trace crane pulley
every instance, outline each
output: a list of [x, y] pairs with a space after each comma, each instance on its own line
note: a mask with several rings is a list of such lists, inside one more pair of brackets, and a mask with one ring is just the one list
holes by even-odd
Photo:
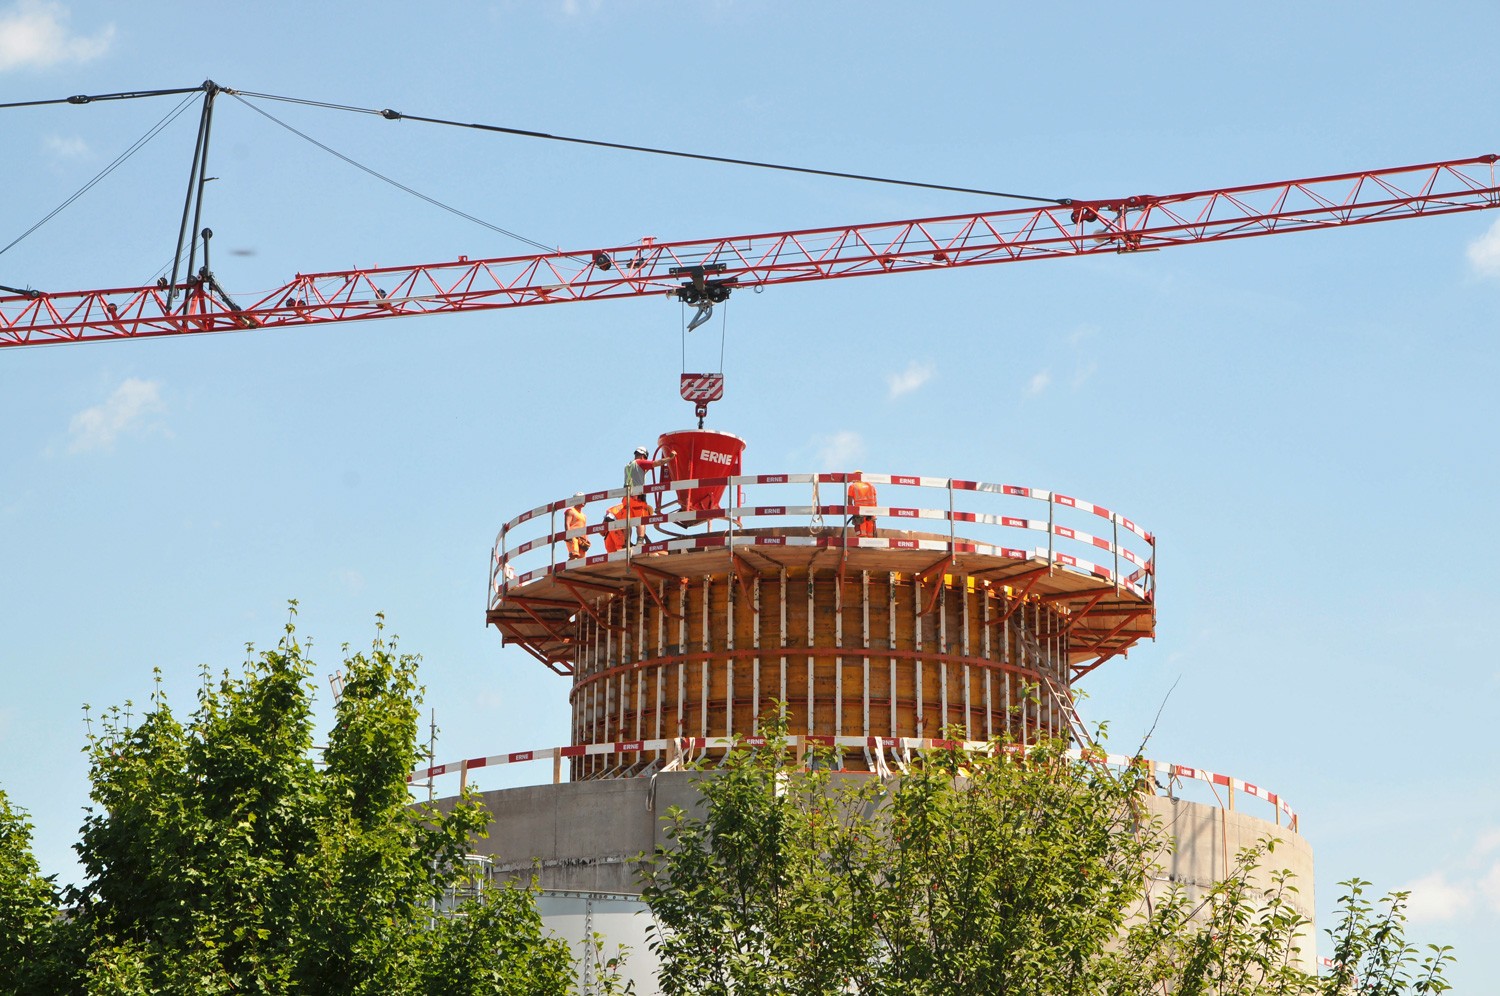
[[0, 297], [0, 347], [294, 327], [333, 322], [464, 312], [557, 303], [664, 295], [699, 308], [692, 324], [698, 325], [736, 288], [794, 284], [818, 280], [1109, 253], [1122, 253], [1497, 208], [1500, 204], [1493, 154], [1464, 159], [1176, 194], [1064, 201], [1035, 207], [868, 224], [674, 242], [645, 239], [632, 245], [486, 259], [300, 274], [252, 304], [239, 308], [206, 271], [183, 283], [57, 293], [31, 290]]

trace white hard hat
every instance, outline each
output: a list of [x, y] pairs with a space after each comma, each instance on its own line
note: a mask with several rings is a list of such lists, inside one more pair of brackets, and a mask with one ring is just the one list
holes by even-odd
[[643, 446], [638, 446], [634, 452], [637, 457], [645, 457], [649, 455], [649, 451], [647, 447]]

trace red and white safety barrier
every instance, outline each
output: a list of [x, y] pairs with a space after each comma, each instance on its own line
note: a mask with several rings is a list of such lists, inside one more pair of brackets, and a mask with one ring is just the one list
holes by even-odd
[[[573, 530], [562, 529], [562, 513], [574, 499], [557, 499], [524, 512], [505, 523], [496, 539], [491, 565], [490, 602], [492, 607], [508, 588], [524, 585], [564, 569], [626, 560], [644, 553], [665, 553], [740, 546], [835, 547], [871, 549], [907, 549], [954, 553], [976, 553], [1022, 560], [1037, 559], [1127, 588], [1142, 598], [1149, 597], [1154, 581], [1154, 536], [1130, 519], [1096, 504], [1061, 493], [1013, 485], [909, 475], [825, 473], [821, 474], [767, 474], [695, 479], [651, 484], [634, 491], [623, 487], [583, 494], [584, 506], [605, 502], [613, 505], [633, 493], [649, 500], [663, 492], [721, 488], [739, 496], [738, 504], [698, 511], [654, 512], [638, 519], [598, 522]], [[831, 486], [838, 492], [856, 478], [876, 485], [936, 489], [947, 492], [946, 509], [890, 505], [862, 507], [819, 502], [819, 486]], [[572, 561], [559, 558], [558, 545], [585, 536], [601, 540], [604, 533], [625, 528], [627, 520], [630, 526], [707, 526], [705, 535], [668, 539]], [[949, 522], [949, 540], [856, 536], [844, 523], [855, 513], [896, 521]], [[1045, 502], [1049, 510], [1045, 519], [958, 507], [958, 500], [981, 495]], [[959, 536], [955, 530], [959, 524], [1044, 534], [1047, 545], [997, 543], [989, 536]], [[812, 504], [761, 504], [744, 501], [745, 489], [808, 487]], [[1056, 521], [1059, 509], [1092, 514], [1111, 523], [1108, 537]], [[747, 527], [783, 527], [789, 519], [806, 523], [807, 535], [777, 536], [744, 533]], [[534, 521], [543, 531], [516, 542], [519, 528]], [[1145, 542], [1145, 550], [1132, 550], [1121, 542], [1121, 532]], [[1095, 552], [1086, 556], [1058, 548], [1059, 542]], [[539, 565], [534, 554], [547, 550], [549, 559]]]
[[[467, 759], [419, 769], [408, 776], [408, 782], [421, 781], [448, 774], [464, 773], [488, 767], [549, 759], [556, 761], [576, 757], [606, 756], [650, 751], [689, 757], [710, 750], [766, 746], [767, 737], [752, 736], [739, 738], [703, 737], [664, 738], [577, 745], [523, 751]], [[1139, 767], [1149, 769], [1158, 780], [1165, 779], [1170, 783], [1198, 781], [1228, 790], [1228, 801], [1220, 799], [1220, 805], [1233, 809], [1233, 792], [1241, 792], [1267, 802], [1288, 819], [1291, 830], [1298, 830], [1298, 815], [1281, 796], [1253, 783], [1194, 767], [1074, 747], [1066, 756], [1119, 768]], [[795, 735], [784, 738], [788, 747], [795, 749], [819, 747], [871, 751], [903, 759], [924, 751], [956, 749], [976, 753], [994, 750], [994, 744], [984, 741], [958, 741], [924, 738]], [[1007, 745], [1004, 750], [1024, 751], [1020, 745]]]

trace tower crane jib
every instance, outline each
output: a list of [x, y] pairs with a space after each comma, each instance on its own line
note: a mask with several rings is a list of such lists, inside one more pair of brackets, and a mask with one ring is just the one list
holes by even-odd
[[0, 347], [294, 327], [333, 322], [451, 313], [580, 301], [662, 296], [696, 305], [702, 317], [736, 288], [773, 286], [828, 279], [1157, 249], [1496, 208], [1500, 201], [1495, 175], [1496, 154], [1465, 159], [1177, 194], [1079, 200], [991, 212], [676, 242], [643, 239], [638, 244], [498, 258], [300, 274], [248, 306], [238, 307], [208, 273], [181, 284], [66, 292], [24, 291], [0, 297]]

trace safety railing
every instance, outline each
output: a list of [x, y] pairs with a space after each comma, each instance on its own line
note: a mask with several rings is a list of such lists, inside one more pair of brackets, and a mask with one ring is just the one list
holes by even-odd
[[[682, 737], [574, 745], [471, 758], [415, 770], [408, 777], [408, 784], [456, 774], [465, 787], [470, 771], [551, 759], [553, 783], [564, 781], [563, 762], [570, 758], [651, 753], [659, 759], [642, 769], [640, 775], [685, 768], [709, 752], [768, 745], [763, 735], [732, 738]], [[1200, 768], [1083, 748], [1068, 749], [1066, 756], [1121, 769], [1131, 767], [1150, 772], [1158, 791], [1174, 799], [1185, 786], [1202, 786], [1220, 808], [1235, 811], [1237, 793], [1260, 800], [1272, 806], [1274, 822], [1281, 826], [1283, 816], [1292, 832], [1298, 831], [1298, 814], [1284, 798], [1260, 785]], [[870, 773], [889, 775], [902, 771], [924, 752], [954, 749], [978, 753], [997, 750], [995, 742], [908, 738], [798, 735], [783, 738], [788, 749], [800, 754], [812, 748], [864, 753]], [[1023, 753], [1028, 747], [1010, 744], [998, 749]]]
[[[574, 499], [556, 499], [519, 514], [502, 526], [492, 552], [488, 603], [494, 608], [507, 592], [568, 568], [624, 561], [645, 555], [742, 546], [841, 547], [852, 549], [914, 549], [955, 554], [976, 553], [1017, 560], [1038, 560], [1123, 587], [1146, 599], [1154, 595], [1154, 536], [1129, 518], [1100, 505], [1054, 491], [1014, 485], [921, 476], [860, 473], [768, 474], [685, 480], [584, 493], [585, 528], [564, 529], [564, 513]], [[727, 487], [726, 506], [695, 511], [678, 508], [674, 493]], [[880, 504], [857, 508], [848, 501], [847, 486], [857, 479], [875, 485]], [[604, 512], [633, 496], [644, 500], [651, 514], [626, 519], [629, 509], [621, 509], [613, 522], [602, 521]], [[874, 536], [859, 536], [850, 519], [857, 514], [874, 517], [882, 532]], [[588, 537], [590, 553], [569, 561], [565, 541]], [[626, 545], [612, 552], [603, 550], [606, 533], [624, 529]], [[629, 545], [639, 525], [662, 537]]]

